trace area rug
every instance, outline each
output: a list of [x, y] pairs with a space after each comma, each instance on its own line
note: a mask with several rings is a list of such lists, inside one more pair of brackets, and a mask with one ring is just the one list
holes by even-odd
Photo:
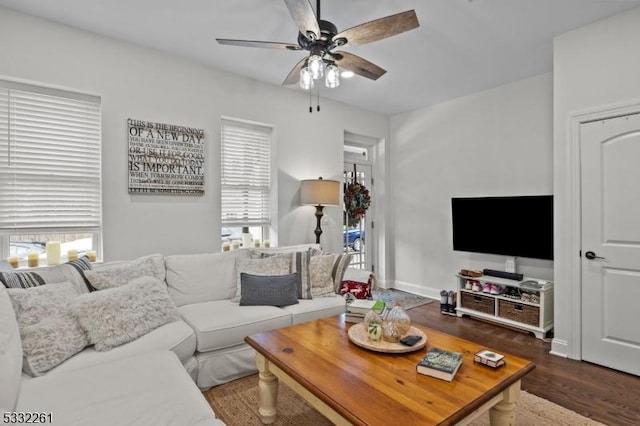
[[[212, 388], [203, 393], [218, 417], [229, 426], [256, 426], [261, 424], [257, 410], [257, 384], [258, 378], [257, 374]], [[523, 391], [516, 407], [516, 421], [518, 426], [590, 426], [603, 425], [544, 399]], [[274, 426], [328, 426], [333, 424], [285, 385], [280, 383], [278, 387], [277, 407], [278, 415]], [[489, 425], [489, 414], [485, 413], [470, 425], [477, 426], [484, 426]]]
[[430, 303], [434, 300], [432, 299], [395, 289], [379, 289], [372, 292], [372, 299], [379, 300], [383, 300], [388, 307], [392, 307], [398, 305], [407, 310], [412, 308]]

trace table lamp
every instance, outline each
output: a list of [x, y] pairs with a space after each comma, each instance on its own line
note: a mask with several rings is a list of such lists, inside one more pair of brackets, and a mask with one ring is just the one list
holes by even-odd
[[314, 232], [316, 236], [316, 243], [320, 244], [320, 235], [322, 234], [321, 223], [321, 219], [323, 215], [323, 210], [325, 205], [339, 205], [340, 182], [332, 180], [324, 180], [321, 176], [317, 179], [301, 181], [300, 194], [301, 205], [315, 205], [316, 209], [315, 215], [317, 220], [316, 228]]

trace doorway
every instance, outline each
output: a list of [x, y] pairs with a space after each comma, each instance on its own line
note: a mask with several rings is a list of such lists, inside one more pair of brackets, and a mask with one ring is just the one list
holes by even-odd
[[637, 160], [640, 156], [640, 112], [622, 116], [579, 123], [580, 170], [581, 256], [580, 260], [581, 282], [581, 323], [582, 359], [640, 376], [640, 329], [637, 325], [640, 320], [638, 305], [640, 298], [640, 203], [638, 188], [640, 176]]
[[371, 203], [368, 209], [361, 215], [350, 215], [343, 203], [343, 232], [342, 243], [344, 252], [352, 255], [350, 267], [375, 272], [375, 266], [373, 262], [374, 245], [375, 239], [373, 235], [373, 211], [371, 207], [375, 201], [373, 194], [373, 165], [371, 151], [377, 140], [356, 135], [345, 132], [344, 153], [343, 191], [345, 195], [352, 184], [357, 183], [368, 192], [371, 199]]

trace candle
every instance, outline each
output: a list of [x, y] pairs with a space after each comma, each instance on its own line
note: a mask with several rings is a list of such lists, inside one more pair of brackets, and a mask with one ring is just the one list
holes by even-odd
[[14, 268], [18, 268], [19, 264], [19, 262], [18, 257], [12, 256], [11, 256], [7, 258], [8, 263]]
[[86, 253], [90, 262], [95, 262], [97, 259], [97, 255], [96, 251], [92, 250], [90, 250], [86, 252]]
[[239, 249], [240, 247], [240, 241], [236, 240], [234, 241], [233, 242], [233, 247], [234, 251], [235, 249]]
[[222, 250], [226, 252], [227, 251], [229, 251], [231, 247], [229, 242], [224, 242], [222, 245]]
[[37, 267], [39, 263], [39, 253], [34, 252], [30, 252], [29, 254], [28, 252], [28, 266], [31, 267]]
[[259, 248], [261, 244], [260, 245], [260, 240], [255, 240], [254, 243], [255, 248]]
[[60, 247], [60, 241], [53, 241], [46, 244], [47, 264], [50, 265], [56, 265], [60, 263], [61, 252]]
[[67, 251], [67, 255], [68, 261], [72, 261], [77, 260], [78, 256], [78, 251], [74, 249], [72, 249]]
[[269, 248], [270, 246], [270, 240], [265, 240], [264, 242], [264, 246], [265, 248]]

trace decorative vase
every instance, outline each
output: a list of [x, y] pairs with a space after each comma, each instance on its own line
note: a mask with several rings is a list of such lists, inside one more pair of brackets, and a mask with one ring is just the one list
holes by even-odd
[[409, 316], [404, 309], [400, 306], [396, 304], [389, 312], [386, 318], [387, 321], [395, 323], [401, 336], [406, 334], [409, 330], [411, 326], [411, 320]]
[[396, 343], [400, 341], [402, 335], [400, 331], [396, 322], [385, 320], [382, 325], [382, 336], [384, 341], [392, 343]]
[[364, 317], [363, 322], [367, 331], [368, 339], [372, 341], [380, 341], [383, 335], [382, 330], [382, 321], [380, 317], [374, 310], [370, 310]]
[[370, 310], [365, 316], [363, 320], [366, 325], [377, 324], [382, 324], [382, 320], [378, 314], [373, 310]]
[[368, 339], [372, 341], [379, 341], [381, 340], [383, 336], [382, 325], [377, 323], [373, 323], [369, 324], [366, 324], [367, 332]]

